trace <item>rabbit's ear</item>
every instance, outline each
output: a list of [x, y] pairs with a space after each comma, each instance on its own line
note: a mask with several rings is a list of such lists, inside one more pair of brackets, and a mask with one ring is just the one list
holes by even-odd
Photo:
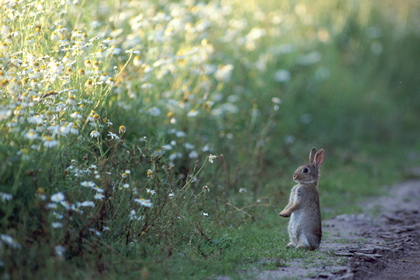
[[312, 148], [309, 155], [309, 163], [314, 163], [316, 152], [317, 152], [315, 148]]
[[317, 168], [320, 168], [324, 161], [324, 150], [322, 149], [318, 151], [315, 156], [315, 160], [314, 162]]

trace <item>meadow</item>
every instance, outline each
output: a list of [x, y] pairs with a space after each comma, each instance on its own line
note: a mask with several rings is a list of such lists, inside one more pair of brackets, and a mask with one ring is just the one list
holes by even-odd
[[[0, 273], [4, 279], [209, 279], [223, 274], [240, 279], [251, 275], [240, 271], [285, 266], [292, 258], [321, 258], [322, 253], [287, 250], [287, 220], [278, 216], [293, 186], [292, 175], [297, 166], [306, 162], [311, 147], [322, 148], [327, 152], [320, 185], [322, 218], [358, 211], [358, 200], [381, 193], [381, 187], [408, 178], [410, 167], [417, 163], [412, 151], [419, 150], [419, 32], [415, 1], [331, 1], [325, 0], [295, 1], [181, 0], [60, 1], [2, 0], [1, 4], [0, 27]], [[277, 259], [272, 267], [260, 265], [261, 259]]]

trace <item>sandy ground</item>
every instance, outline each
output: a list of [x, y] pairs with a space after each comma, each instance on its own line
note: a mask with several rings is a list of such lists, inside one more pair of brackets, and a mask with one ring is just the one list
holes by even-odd
[[[377, 280], [396, 279], [402, 280], [420, 279], [420, 180], [413, 180], [389, 188], [387, 196], [373, 198], [363, 203], [364, 214], [355, 215], [341, 215], [323, 222], [323, 230], [324, 236], [320, 250], [326, 253], [326, 257], [319, 260], [314, 263], [308, 263], [303, 260], [296, 260], [289, 262], [283, 267], [273, 270], [258, 272], [253, 279], [263, 280], [276, 279], [369, 279]], [[271, 263], [276, 260], [264, 260]]]

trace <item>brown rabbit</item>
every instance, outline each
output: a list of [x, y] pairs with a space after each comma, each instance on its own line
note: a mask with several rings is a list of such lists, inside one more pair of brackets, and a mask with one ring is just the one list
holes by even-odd
[[321, 219], [318, 190], [318, 184], [320, 173], [320, 168], [324, 161], [324, 149], [317, 152], [315, 148], [311, 149], [309, 157], [309, 164], [302, 165], [295, 171], [293, 179], [297, 184], [292, 189], [288, 205], [279, 214], [283, 217], [290, 217], [288, 228], [288, 232], [290, 237], [290, 243], [287, 244], [287, 247], [291, 247], [314, 250], [319, 248], [322, 235]]

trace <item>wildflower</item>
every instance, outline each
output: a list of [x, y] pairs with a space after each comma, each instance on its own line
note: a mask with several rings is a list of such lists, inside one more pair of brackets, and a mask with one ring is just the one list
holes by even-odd
[[92, 189], [100, 193], [103, 193], [105, 191], [103, 189], [97, 186], [93, 187]]
[[63, 227], [63, 224], [59, 222], [54, 222], [50, 225], [54, 228], [59, 228]]
[[214, 75], [217, 80], [222, 82], [226, 82], [230, 80], [231, 74], [234, 68], [234, 66], [230, 64], [226, 65], [220, 65]]
[[96, 138], [100, 136], [100, 133], [98, 131], [94, 130], [90, 133], [90, 135], [92, 138]]
[[211, 155], [211, 153], [208, 157], [209, 162], [212, 163], [215, 161], [213, 160], [218, 158], [218, 157], [214, 155]]
[[184, 144], [184, 147], [189, 150], [191, 150], [195, 148], [195, 146], [194, 145], [187, 142], [187, 143]]
[[0, 199], [4, 200], [3, 201], [3, 202], [11, 200], [13, 197], [13, 195], [6, 193], [0, 192]]
[[153, 203], [148, 199], [145, 199], [142, 198], [138, 199], [134, 199], [134, 201], [145, 207], [152, 207]]
[[210, 215], [209, 214], [205, 212], [203, 212], [202, 215], [206, 217]]
[[52, 195], [51, 197], [51, 201], [54, 202], [60, 202], [64, 200], [65, 199], [65, 195], [64, 197], [63, 193], [59, 192], [57, 193]]
[[13, 78], [10, 82], [7, 88], [8, 92], [12, 94], [17, 94], [19, 91], [21, 87], [21, 83], [17, 78]]
[[241, 193], [245, 193], [248, 191], [244, 188], [240, 188], [239, 191]]
[[78, 207], [93, 207], [95, 206], [94, 202], [90, 201], [86, 201], [82, 202], [77, 202], [76, 205]]
[[115, 81], [115, 79], [111, 77], [109, 77], [105, 82], [106, 84], [111, 86], [114, 85]]
[[94, 196], [94, 199], [101, 200], [106, 196], [102, 194], [98, 192], [98, 194], [97, 192]]
[[135, 56], [133, 60], [134, 67], [135, 66], [137, 66], [138, 67], [142, 65], [143, 63], [143, 61], [141, 60], [139, 56]]
[[85, 187], [94, 187], [95, 185], [95, 183], [91, 181], [85, 181], [81, 182], [81, 185]]
[[129, 188], [131, 186], [128, 184], [123, 184], [123, 186], [121, 187], [125, 188]]
[[149, 109], [148, 112], [151, 116], [159, 116], [161, 114], [161, 110], [160, 109], [156, 107], [153, 107]]
[[135, 54], [139, 54], [141, 52], [133, 49], [131, 49], [129, 50], [124, 51], [127, 53]]
[[0, 240], [5, 243], [9, 245], [14, 248], [20, 248], [20, 245], [15, 239], [8, 235], [2, 234], [0, 234]]
[[113, 46], [106, 51], [110, 54], [112, 54], [117, 55], [121, 53], [121, 49], [114, 46]]
[[111, 126], [112, 124], [112, 123], [109, 119], [105, 118], [103, 118], [103, 122], [108, 126]]
[[54, 217], [58, 219], [62, 219], [63, 217], [64, 216], [58, 213], [54, 212], [53, 213]]
[[42, 124], [43, 122], [43, 116], [39, 115], [35, 115], [37, 116], [33, 116], [28, 118], [28, 122], [34, 124]]
[[192, 110], [186, 115], [189, 117], [193, 117], [198, 115], [199, 113], [199, 111], [193, 110]]
[[274, 103], [277, 104], [281, 104], [281, 102], [282, 102], [280, 98], [274, 97], [270, 100]]
[[44, 140], [44, 144], [43, 144], [45, 147], [52, 148], [58, 145], [58, 141], [53, 139], [52, 137], [48, 136], [44, 136], [43, 139]]
[[76, 124], [70, 123], [69, 125], [70, 129], [70, 133], [77, 135], [79, 134], [78, 126]]
[[146, 188], [146, 192], [149, 194], [153, 195], [157, 192], [154, 190], [153, 190]]
[[32, 129], [30, 130], [24, 135], [25, 137], [26, 138], [30, 140], [34, 140], [38, 138], [38, 134], [33, 130]]
[[198, 157], [198, 153], [195, 151], [193, 151], [189, 153], [189, 157], [192, 158], [197, 158]]
[[96, 113], [93, 114], [91, 119], [95, 121], [99, 121], [100, 120], [100, 116]]
[[290, 80], [291, 79], [291, 75], [289, 71], [282, 69], [277, 71], [276, 71], [273, 76], [274, 81], [279, 82], [286, 82]]
[[57, 204], [55, 203], [48, 203], [46, 206], [47, 209], [56, 209], [57, 208]]
[[88, 79], [85, 83], [85, 87], [92, 87], [93, 85], [93, 81], [90, 79]]
[[65, 248], [63, 246], [59, 245], [58, 245], [54, 247], [55, 253], [58, 256], [63, 256], [63, 255], [65, 252]]
[[119, 127], [119, 132], [120, 134], [124, 134], [126, 131], [126, 127], [122, 125]]
[[81, 119], [84, 117], [82, 115], [77, 112], [75, 112], [69, 115], [71, 116], [69, 117], [77, 119]]
[[147, 176], [148, 178], [152, 178], [153, 176], [153, 171], [150, 169], [148, 169], [147, 172]]
[[205, 191], [210, 192], [210, 188], [206, 185], [204, 186], [203, 187], [203, 191]]
[[182, 131], [177, 131], [176, 134], [177, 137], [180, 138], [187, 136], [186, 135], [186, 133]]
[[60, 203], [63, 207], [67, 209], [67, 210], [74, 209], [74, 205], [73, 205], [66, 201], [61, 201]]
[[110, 132], [106, 135], [108, 136], [112, 139], [116, 139], [119, 140], [120, 138], [118, 135], [112, 132]]
[[128, 174], [124, 172], [124, 173], [121, 174], [122, 178], [127, 178], [128, 176]]
[[162, 149], [167, 150], [171, 150], [174, 148], [169, 144], [165, 144], [167, 145], [162, 146]]
[[129, 170], [125, 170], [126, 175], [127, 174], [131, 174], [131, 171]]

